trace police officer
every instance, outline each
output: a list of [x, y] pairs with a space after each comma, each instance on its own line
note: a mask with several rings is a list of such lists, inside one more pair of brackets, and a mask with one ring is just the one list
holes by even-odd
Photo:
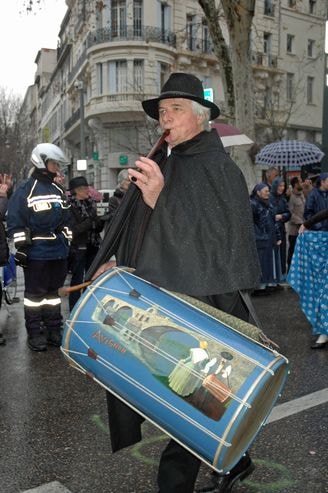
[[58, 288], [63, 285], [67, 271], [67, 260], [71, 232], [68, 227], [69, 221], [69, 205], [63, 188], [54, 181], [59, 172], [60, 166], [68, 162], [62, 150], [54, 144], [46, 143], [41, 143], [34, 148], [31, 155], [31, 161], [34, 167], [31, 177], [19, 186], [9, 201], [7, 223], [9, 236], [13, 239], [16, 250], [15, 259], [17, 264], [23, 267], [25, 284], [24, 299], [24, 311], [28, 346], [35, 351], [46, 351], [47, 345], [60, 346], [62, 330], [61, 300], [58, 294]]

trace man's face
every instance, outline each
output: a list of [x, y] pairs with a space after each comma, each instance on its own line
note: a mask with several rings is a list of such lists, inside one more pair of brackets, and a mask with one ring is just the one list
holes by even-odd
[[303, 184], [301, 180], [298, 180], [295, 185], [295, 189], [298, 191], [302, 191], [303, 189]]
[[201, 132], [203, 128], [202, 125], [204, 117], [200, 115], [195, 114], [192, 109], [192, 104], [191, 100], [180, 98], [174, 98], [170, 99], [164, 99], [159, 102], [159, 121], [160, 125], [163, 130], [170, 130], [169, 134], [165, 139], [171, 148], [192, 138]]
[[324, 191], [328, 191], [328, 178], [325, 178], [327, 179], [321, 181], [320, 189]]
[[267, 180], [268, 182], [268, 183], [272, 184], [272, 183], [277, 176], [279, 176], [279, 171], [277, 169], [273, 168], [271, 169], [270, 169]]
[[59, 172], [60, 168], [59, 164], [55, 161], [51, 160], [48, 160], [47, 164], [47, 168], [50, 173], [57, 173]]
[[77, 199], [80, 200], [86, 200], [89, 196], [89, 187], [87, 186], [81, 185], [83, 186], [76, 187], [74, 191]]

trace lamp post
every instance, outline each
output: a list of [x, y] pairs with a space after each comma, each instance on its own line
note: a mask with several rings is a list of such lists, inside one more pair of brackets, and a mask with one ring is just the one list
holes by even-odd
[[328, 171], [328, 21], [326, 21], [325, 30], [325, 51], [324, 58], [325, 62], [324, 73], [324, 81], [323, 104], [322, 129], [322, 150], [325, 154], [321, 162], [321, 171]]
[[85, 170], [86, 168], [86, 161], [84, 166], [81, 161], [85, 161], [86, 156], [84, 155], [86, 154], [85, 149], [85, 129], [84, 102], [84, 88], [83, 81], [77, 80], [74, 85], [77, 90], [79, 91], [80, 101], [80, 161], [79, 159], [80, 164], [80, 166], [78, 162], [78, 168], [79, 170], [79, 165], [81, 170]]

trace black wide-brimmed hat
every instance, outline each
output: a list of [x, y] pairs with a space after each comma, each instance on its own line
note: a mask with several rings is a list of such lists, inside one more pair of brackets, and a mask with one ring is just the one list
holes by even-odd
[[204, 98], [204, 91], [202, 83], [196, 76], [184, 73], [173, 73], [163, 86], [160, 96], [156, 98], [143, 101], [142, 104], [143, 108], [147, 115], [157, 120], [159, 119], [159, 101], [163, 99], [176, 98], [183, 98], [195, 101], [205, 107], [210, 108], [211, 112], [210, 117], [212, 121], [220, 115], [220, 110], [218, 106], [212, 102]]
[[69, 190], [71, 191], [79, 187], [84, 186], [88, 186], [88, 183], [85, 177], [83, 176], [79, 176], [71, 179], [69, 183]]

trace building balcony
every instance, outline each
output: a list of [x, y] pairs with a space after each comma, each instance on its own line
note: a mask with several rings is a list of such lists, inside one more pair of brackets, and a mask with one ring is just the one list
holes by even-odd
[[141, 26], [137, 28], [132, 26], [123, 26], [116, 29], [108, 28], [103, 28], [90, 32], [87, 39], [87, 44], [88, 48], [101, 43], [115, 42], [118, 41], [137, 41], [161, 43], [174, 48], [176, 47], [176, 34], [168, 30], [164, 30], [160, 28], [148, 26]]
[[253, 52], [252, 55], [252, 62], [253, 64], [261, 67], [270, 68], [277, 68], [278, 66], [278, 57], [279, 56], [266, 53], [258, 52]]

